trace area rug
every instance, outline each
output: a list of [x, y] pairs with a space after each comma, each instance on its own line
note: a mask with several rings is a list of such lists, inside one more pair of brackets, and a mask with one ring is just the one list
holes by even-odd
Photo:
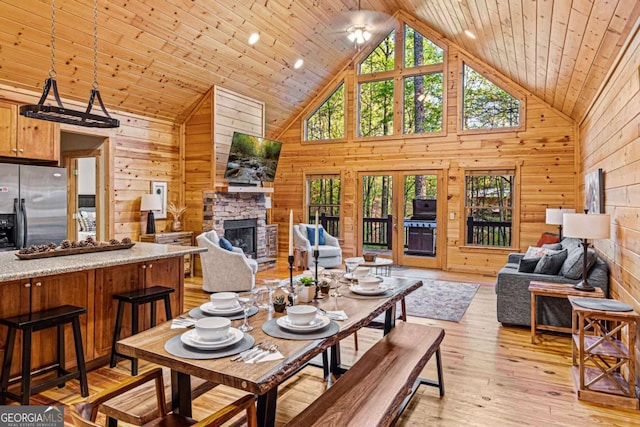
[[407, 315], [432, 319], [459, 322], [462, 318], [473, 299], [479, 287], [479, 284], [473, 284], [456, 282], [442, 281], [430, 279], [422, 279], [423, 286], [411, 293], [405, 298], [406, 304]]

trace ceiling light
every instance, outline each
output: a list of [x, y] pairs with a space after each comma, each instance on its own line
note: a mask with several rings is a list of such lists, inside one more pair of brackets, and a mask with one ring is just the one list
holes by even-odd
[[260, 37], [259, 33], [252, 33], [249, 37], [248, 42], [250, 45], [254, 45], [258, 41]]
[[295, 70], [296, 69], [299, 69], [304, 63], [303, 59], [297, 59], [294, 65]]
[[[51, 67], [49, 71], [49, 76], [45, 81], [41, 98], [37, 104], [21, 105], [20, 110], [20, 115], [31, 118], [86, 127], [105, 128], [114, 128], [119, 127], [119, 120], [111, 117], [104, 106], [98, 87], [97, 76], [97, 15], [98, 11], [97, 0], [94, 0], [93, 16], [94, 20], [93, 37], [94, 44], [93, 67], [93, 81], [91, 86], [90, 97], [85, 111], [72, 110], [63, 106], [59, 96], [56, 79], [57, 74], [55, 70], [55, 0], [51, 0]], [[43, 105], [51, 90], [57, 105]], [[105, 116], [91, 113], [95, 100]]]
[[371, 33], [366, 26], [352, 26], [347, 29], [347, 36], [349, 40], [357, 45], [360, 45], [367, 41], [371, 38]]
[[475, 34], [469, 30], [464, 30], [465, 35], [470, 38], [475, 40], [476, 38]]

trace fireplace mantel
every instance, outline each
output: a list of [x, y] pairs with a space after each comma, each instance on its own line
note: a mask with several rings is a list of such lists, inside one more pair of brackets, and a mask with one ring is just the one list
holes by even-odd
[[245, 186], [221, 185], [216, 187], [215, 191], [221, 192], [232, 193], [258, 193], [265, 194], [274, 192], [274, 188], [272, 187]]

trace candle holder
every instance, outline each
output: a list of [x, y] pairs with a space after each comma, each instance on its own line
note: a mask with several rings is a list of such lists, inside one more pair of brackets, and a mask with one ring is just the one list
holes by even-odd
[[293, 281], [294, 260], [294, 256], [289, 254], [288, 258], [289, 268], [290, 277], [289, 292], [288, 298], [290, 306], [294, 306], [295, 298], [294, 299], [295, 293], [295, 287]]
[[315, 291], [314, 298], [315, 300], [319, 299], [323, 299], [323, 297], [319, 295], [319, 291], [320, 283], [318, 276], [318, 266], [319, 250], [314, 248], [313, 255], [315, 266]]

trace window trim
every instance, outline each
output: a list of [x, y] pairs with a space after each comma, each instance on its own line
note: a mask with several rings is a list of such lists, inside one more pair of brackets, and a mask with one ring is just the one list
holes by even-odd
[[310, 168], [302, 172], [302, 186], [303, 190], [302, 205], [303, 216], [307, 223], [311, 223], [312, 219], [308, 217], [308, 195], [309, 197], [307, 183], [308, 179], [316, 177], [327, 177], [331, 176], [335, 177], [339, 177], [340, 181], [339, 218], [340, 225], [341, 223], [339, 236], [333, 236], [340, 239], [344, 237], [344, 203], [343, 205], [344, 197], [344, 190], [345, 174], [342, 169], [314, 169]]
[[[343, 77], [340, 81], [327, 96], [323, 97], [321, 102], [308, 114], [307, 114], [302, 123], [303, 138], [301, 142], [315, 144], [325, 142], [342, 142], [347, 140], [347, 130], [348, 120], [347, 116], [348, 110], [348, 94], [346, 81]], [[310, 117], [314, 115], [329, 99], [332, 96], [338, 91], [341, 85], [344, 91], [343, 120], [344, 132], [344, 136], [340, 138], [311, 140], [308, 139], [308, 128], [307, 124]]]
[[[520, 211], [521, 189], [521, 177], [522, 161], [512, 162], [506, 161], [504, 162], [495, 162], [482, 166], [460, 163], [461, 176], [460, 183], [460, 212], [459, 231], [461, 238], [458, 248], [466, 250], [479, 250], [483, 251], [490, 250], [501, 250], [507, 252], [520, 251]], [[498, 172], [507, 170], [513, 170], [515, 184], [512, 190], [513, 205], [512, 212], [512, 238], [510, 246], [505, 246], [467, 245], [466, 224], [465, 217], [466, 219], [466, 177], [469, 172], [490, 172], [494, 171]]]
[[[526, 131], [526, 96], [518, 90], [509, 86], [506, 82], [501, 82], [489, 75], [484, 69], [484, 67], [461, 54], [457, 62], [458, 66], [458, 77], [457, 81], [458, 87], [457, 126], [457, 135], [466, 135], [482, 133], [498, 133]], [[508, 127], [480, 129], [463, 129], [464, 100], [464, 68], [465, 64], [472, 68], [476, 72], [495, 85], [520, 101], [519, 110], [519, 126], [515, 127]]]
[[[410, 22], [405, 19], [399, 19], [397, 23], [384, 35], [371, 44], [371, 48], [355, 58], [354, 76], [351, 90], [353, 91], [354, 106], [352, 122], [354, 131], [351, 142], [363, 143], [377, 141], [385, 141], [440, 137], [448, 135], [447, 107], [448, 103], [448, 70], [449, 54], [448, 45], [442, 42], [439, 37], [427, 28], [422, 28], [414, 22]], [[429, 132], [409, 134], [404, 134], [404, 107], [403, 103], [404, 91], [404, 78], [416, 75], [431, 74], [441, 72], [443, 77], [442, 130], [438, 132]], [[394, 87], [393, 106], [393, 133], [389, 135], [375, 136], [363, 136], [359, 135], [361, 114], [360, 95], [360, 85], [367, 82], [385, 80], [392, 79]], [[415, 30], [443, 51], [443, 62], [438, 64], [432, 64], [415, 67], [404, 68], [404, 28], [405, 24]], [[367, 59], [383, 40], [395, 29], [395, 45], [394, 70], [365, 74], [360, 74], [360, 64]]]

